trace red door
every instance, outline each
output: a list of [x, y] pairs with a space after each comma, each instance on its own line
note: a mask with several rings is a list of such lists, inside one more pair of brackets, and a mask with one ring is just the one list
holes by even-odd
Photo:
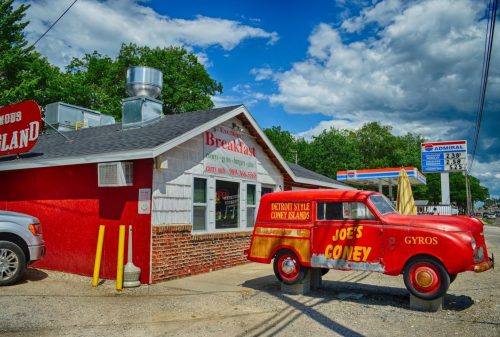
[[363, 270], [384, 272], [384, 268], [381, 263], [382, 251], [381, 224], [375, 217], [367, 206], [363, 202], [331, 201], [322, 202], [318, 201], [316, 205], [316, 216], [313, 228], [311, 266], [313, 267], [349, 270]]

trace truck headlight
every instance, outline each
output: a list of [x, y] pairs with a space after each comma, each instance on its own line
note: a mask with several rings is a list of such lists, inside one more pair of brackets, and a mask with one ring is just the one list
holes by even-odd
[[472, 235], [471, 246], [473, 251], [475, 250], [476, 246], [476, 242], [473, 236]]

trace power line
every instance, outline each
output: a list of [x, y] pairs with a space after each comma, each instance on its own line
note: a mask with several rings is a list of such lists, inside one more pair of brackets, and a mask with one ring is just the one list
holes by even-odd
[[475, 156], [480, 129], [484, 105], [490, 63], [495, 25], [498, 6], [498, 0], [490, 0], [488, 15], [487, 32], [485, 42], [485, 51], [483, 61], [481, 84], [479, 96], [478, 109], [476, 119], [474, 138], [472, 148], [472, 152], [471, 161], [469, 162], [467, 172], [470, 174]]
[[46, 32], [41, 35], [32, 45], [32, 47], [36, 45], [36, 43], [44, 37], [52, 28], [69, 10], [78, 0], [75, 0], [66, 10], [52, 25], [48, 28]]

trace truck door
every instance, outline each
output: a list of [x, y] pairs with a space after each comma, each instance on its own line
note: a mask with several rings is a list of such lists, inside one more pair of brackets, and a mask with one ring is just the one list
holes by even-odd
[[349, 270], [366, 270], [384, 272], [381, 262], [382, 252], [381, 224], [366, 205], [362, 202], [334, 201], [317, 201], [316, 206], [316, 216], [314, 223], [312, 237], [312, 247], [311, 266], [313, 267]]

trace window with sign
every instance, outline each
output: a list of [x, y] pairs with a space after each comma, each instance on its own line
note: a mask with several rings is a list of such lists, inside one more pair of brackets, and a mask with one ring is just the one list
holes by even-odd
[[202, 231], [207, 229], [207, 210], [208, 206], [207, 199], [207, 179], [201, 178], [194, 178], [193, 189], [193, 231]]
[[215, 213], [215, 228], [218, 229], [239, 228], [239, 218], [240, 196], [239, 190], [240, 188], [240, 183], [230, 181], [216, 180]]
[[247, 216], [246, 223], [247, 227], [254, 227], [255, 221], [256, 206], [257, 202], [256, 197], [257, 196], [256, 189], [256, 185], [248, 184], [247, 185]]

